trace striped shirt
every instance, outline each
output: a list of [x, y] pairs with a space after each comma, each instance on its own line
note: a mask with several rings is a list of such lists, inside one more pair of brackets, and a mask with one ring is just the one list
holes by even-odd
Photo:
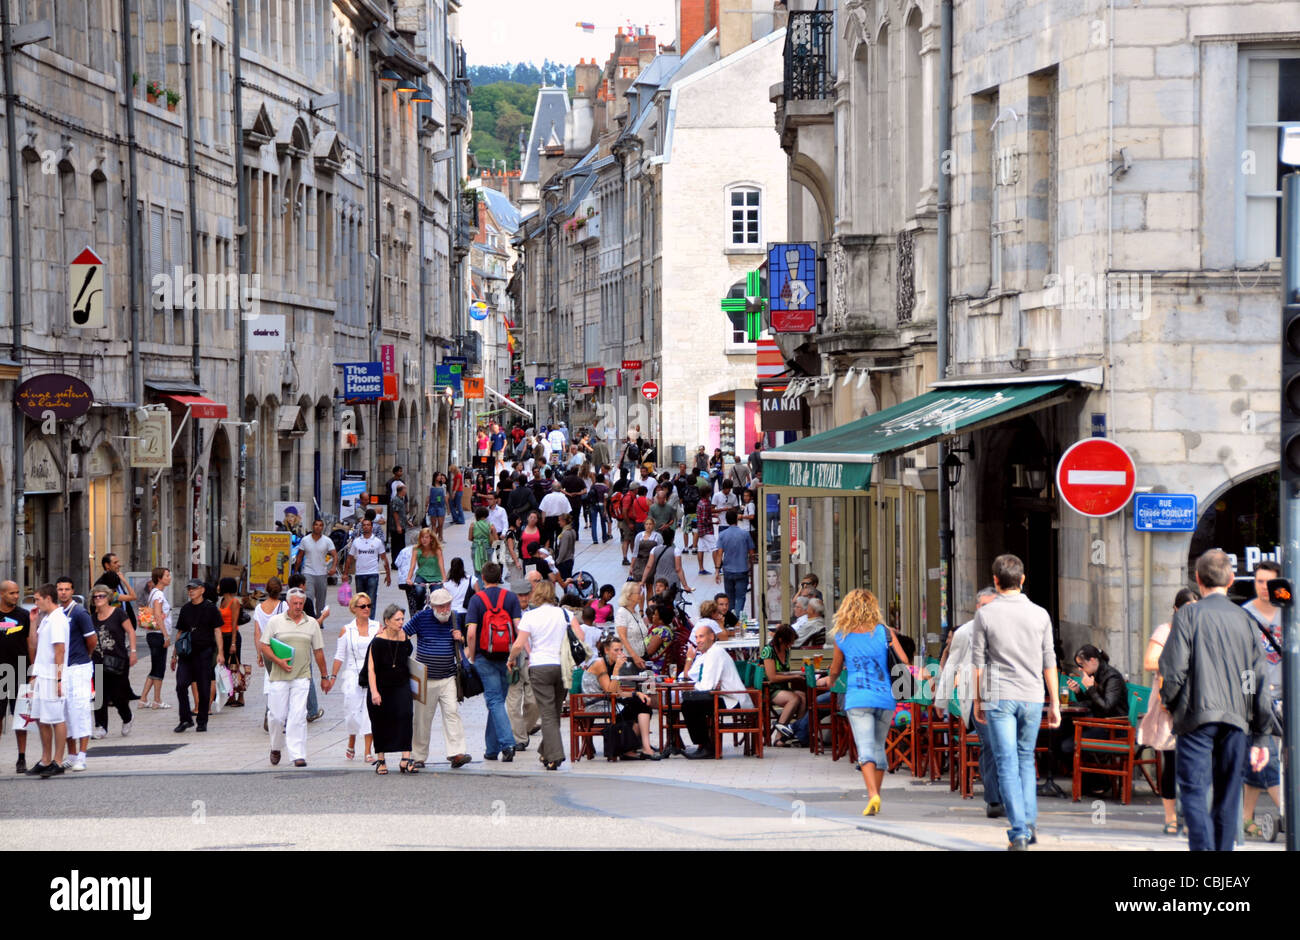
[[452, 677], [456, 672], [455, 647], [452, 632], [457, 622], [453, 614], [446, 623], [439, 622], [431, 609], [423, 609], [402, 627], [407, 635], [416, 638], [416, 659], [426, 665], [429, 679], [442, 679]]

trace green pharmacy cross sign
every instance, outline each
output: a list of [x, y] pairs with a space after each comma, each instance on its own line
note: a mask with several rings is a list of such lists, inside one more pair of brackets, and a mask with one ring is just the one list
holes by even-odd
[[761, 270], [755, 270], [748, 273], [746, 279], [745, 296], [735, 296], [735, 288], [729, 297], [721, 299], [721, 310], [729, 317], [736, 328], [740, 328], [739, 315], [744, 315], [746, 341], [756, 343], [762, 330], [762, 318], [767, 309], [765, 284], [762, 284]]

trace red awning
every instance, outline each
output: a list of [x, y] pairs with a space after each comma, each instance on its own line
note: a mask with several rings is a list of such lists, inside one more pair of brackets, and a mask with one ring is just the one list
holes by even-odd
[[215, 402], [203, 396], [179, 394], [167, 394], [162, 397], [189, 410], [194, 419], [225, 419], [228, 415], [228, 410], [226, 405]]

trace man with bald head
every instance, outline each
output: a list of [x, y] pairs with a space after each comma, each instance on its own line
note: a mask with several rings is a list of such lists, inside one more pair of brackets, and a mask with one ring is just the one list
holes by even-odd
[[694, 684], [694, 690], [683, 695], [682, 712], [692, 742], [697, 745], [696, 750], [685, 755], [689, 760], [716, 757], [712, 732], [714, 696], [710, 692], [717, 691], [742, 693], [722, 696], [727, 708], [752, 707], [752, 703], [740, 678], [734, 662], [725, 650], [716, 644], [716, 635], [711, 627], [704, 625], [695, 627], [692, 637], [698, 651], [686, 675]]
[[[15, 711], [17, 687], [27, 681], [28, 641], [30, 634], [30, 615], [19, 605], [20, 589], [15, 581], [0, 581], [0, 733], [4, 731], [6, 714], [13, 716]], [[27, 730], [15, 730], [18, 754], [16, 772], [21, 775], [27, 771], [25, 756]]]

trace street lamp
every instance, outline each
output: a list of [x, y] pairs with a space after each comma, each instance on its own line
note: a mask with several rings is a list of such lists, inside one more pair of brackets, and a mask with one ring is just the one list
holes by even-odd
[[942, 464], [946, 486], [950, 489], [956, 487], [961, 479], [964, 463], [955, 455], [963, 453], [973, 460], [973, 444], [965, 448], [950, 447]]

